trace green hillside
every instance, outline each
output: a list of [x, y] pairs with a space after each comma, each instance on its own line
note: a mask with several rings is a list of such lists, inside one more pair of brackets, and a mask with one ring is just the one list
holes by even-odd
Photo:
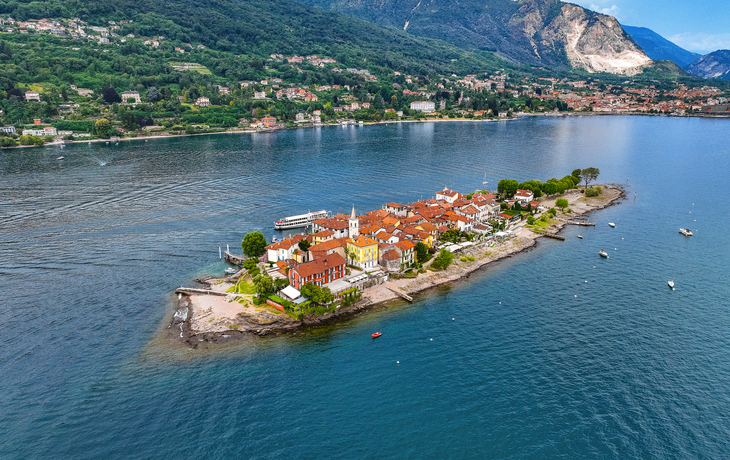
[[[144, 2], [125, 0], [111, 2], [51, 0], [26, 2], [0, 0], [0, 15], [21, 21], [46, 18], [79, 18], [93, 26], [107, 26], [109, 21], [133, 21], [122, 25], [117, 33], [121, 36], [132, 34], [138, 37], [165, 37], [164, 45], [201, 44], [210, 50], [235, 55], [217, 56], [227, 62], [216, 62], [216, 56], [210, 56], [207, 65], [216, 76], [238, 79], [253, 78], [261, 68], [261, 59], [273, 53], [309, 55], [328, 55], [344, 65], [370, 69], [372, 73], [384, 68], [420, 75], [494, 70], [506, 66], [506, 62], [487, 52], [468, 52], [444, 42], [416, 37], [332, 12], [308, 7], [295, 2], [280, 0], [213, 1], [171, 0]], [[128, 56], [141, 54], [129, 45], [109, 52], [126, 57], [117, 59], [126, 62]]]

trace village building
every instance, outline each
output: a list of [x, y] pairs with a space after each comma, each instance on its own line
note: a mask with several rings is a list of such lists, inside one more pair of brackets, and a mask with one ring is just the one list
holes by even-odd
[[36, 91], [30, 90], [32, 91], [29, 91], [25, 92], [25, 100], [28, 101], [36, 101], [40, 102], [40, 94]]
[[343, 277], [346, 273], [346, 261], [339, 253], [334, 253], [324, 257], [315, 259], [309, 262], [297, 265], [289, 270], [289, 279], [290, 283], [294, 288], [299, 289], [307, 283], [312, 283], [320, 287]]
[[378, 262], [378, 242], [368, 236], [360, 235], [354, 238], [349, 238], [347, 242], [347, 247], [349, 256], [353, 264], [363, 269], [373, 268]]
[[195, 104], [200, 107], [208, 107], [211, 105], [210, 101], [208, 97], [199, 97], [196, 101], [196, 103]]
[[[138, 104], [142, 102], [141, 99], [140, 95], [138, 91], [124, 91], [121, 95], [122, 102], [125, 103]], [[130, 103], [130, 99], [132, 99], [135, 101], [131, 102]]]
[[415, 101], [410, 104], [410, 109], [413, 110], [420, 111], [426, 113], [431, 113], [435, 112], [435, 103], [431, 101]]

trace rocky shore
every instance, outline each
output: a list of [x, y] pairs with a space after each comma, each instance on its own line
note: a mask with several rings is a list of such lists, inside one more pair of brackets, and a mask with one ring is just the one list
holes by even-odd
[[[415, 278], [393, 279], [365, 290], [360, 300], [354, 304], [323, 315], [308, 315], [298, 320], [266, 305], [253, 305], [253, 295], [226, 295], [225, 291], [237, 281], [242, 272], [228, 277], [196, 280], [205, 286], [210, 293], [195, 293], [179, 296], [178, 306], [170, 326], [184, 343], [196, 349], [201, 343], [221, 343], [248, 339], [258, 336], [279, 335], [350, 318], [379, 306], [396, 305], [402, 302], [402, 294], [408, 296], [415, 295], [444, 284], [464, 279], [490, 264], [534, 248], [544, 233], [556, 234], [569, 222], [584, 216], [588, 213], [617, 204], [626, 197], [622, 185], [610, 184], [605, 186], [602, 196], [589, 198], [574, 190], [563, 195], [551, 197], [542, 202], [546, 208], [553, 207], [557, 198], [567, 198], [572, 212], [565, 214], [558, 214], [540, 234], [524, 226], [524, 221], [513, 229], [510, 238], [489, 245], [479, 244], [460, 252], [448, 268], [440, 271], [429, 270]], [[461, 261], [464, 256], [473, 257], [473, 261]]]

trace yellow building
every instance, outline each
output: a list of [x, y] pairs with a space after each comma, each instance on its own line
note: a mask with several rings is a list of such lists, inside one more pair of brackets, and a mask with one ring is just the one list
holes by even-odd
[[378, 242], [371, 238], [364, 235], [360, 235], [354, 238], [348, 238], [347, 243], [348, 254], [352, 264], [364, 269], [373, 268], [378, 264]]

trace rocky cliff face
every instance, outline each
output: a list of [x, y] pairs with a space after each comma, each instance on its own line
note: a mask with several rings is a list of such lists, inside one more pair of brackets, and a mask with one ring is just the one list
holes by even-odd
[[591, 12], [573, 4], [564, 4], [561, 9], [561, 13], [545, 26], [541, 34], [544, 44], [556, 48], [562, 46], [573, 68], [585, 70], [589, 72], [607, 72], [616, 74], [633, 75], [641, 72], [644, 66], [650, 64], [651, 60], [643, 51], [628, 35], [622, 28], [615, 18]]
[[705, 78], [718, 78], [728, 80], [730, 80], [730, 50], [719, 50], [702, 57], [687, 66], [687, 71], [695, 75]]
[[634, 74], [651, 61], [614, 18], [596, 13], [558, 0], [308, 0], [299, 0], [311, 5], [332, 9], [380, 24], [399, 28], [413, 34], [446, 41], [466, 49], [480, 49], [494, 52], [512, 61], [557, 69], [570, 67], [595, 72], [602, 71], [623, 74]]

